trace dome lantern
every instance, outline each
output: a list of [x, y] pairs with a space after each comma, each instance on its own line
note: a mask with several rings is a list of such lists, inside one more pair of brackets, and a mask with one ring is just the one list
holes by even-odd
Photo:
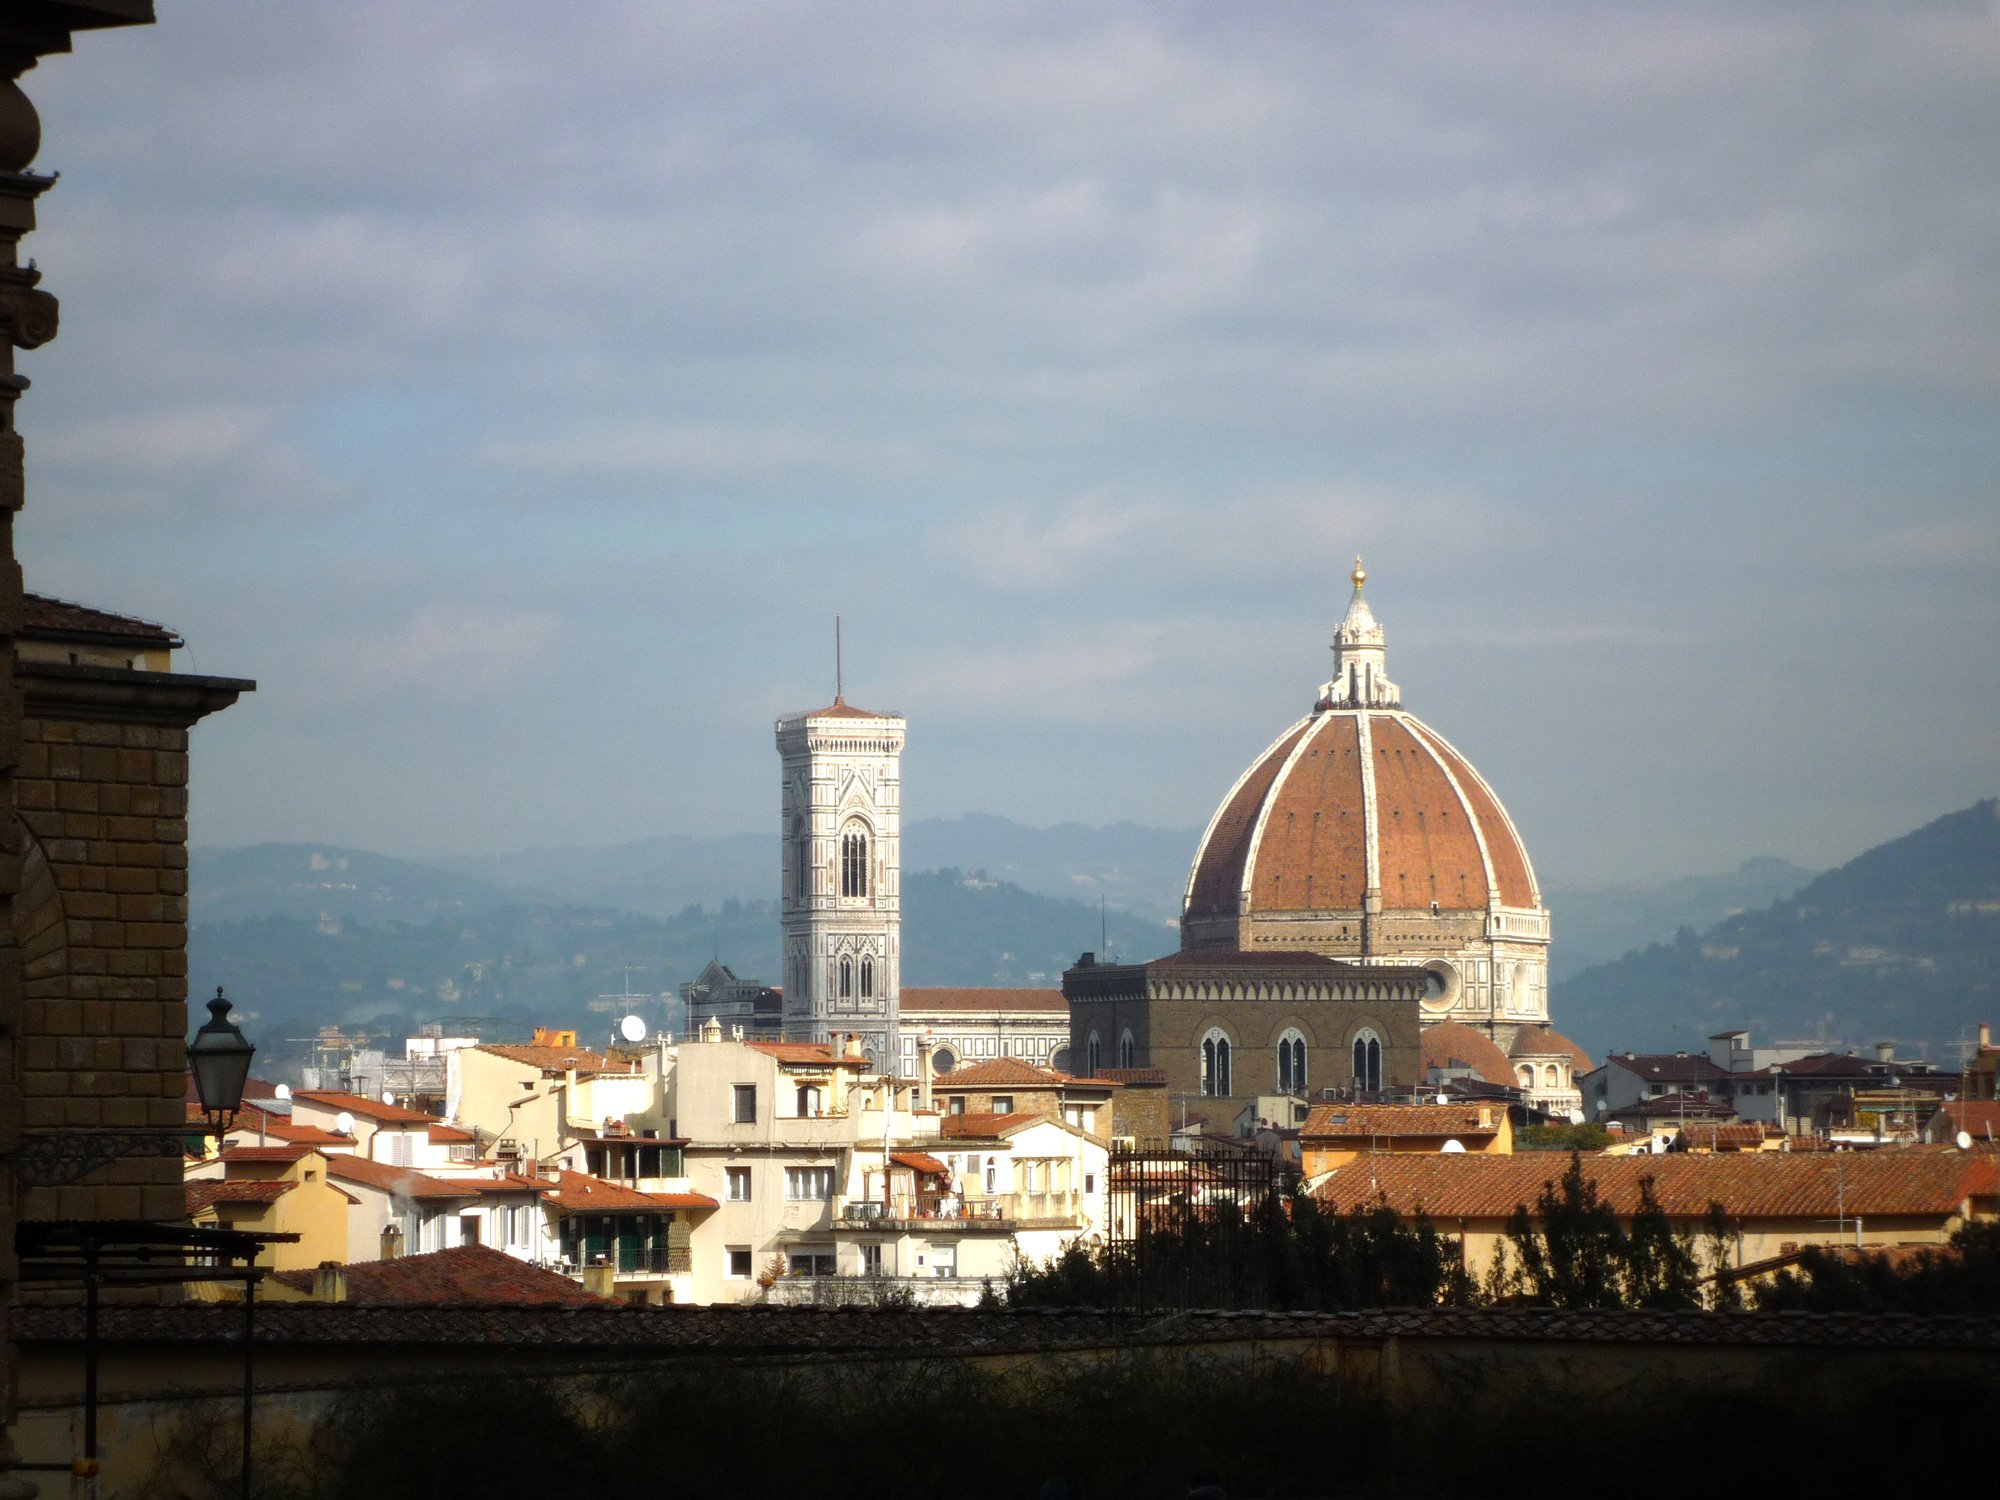
[[1399, 688], [1385, 674], [1385, 635], [1362, 592], [1368, 574], [1358, 554], [1352, 574], [1353, 591], [1345, 617], [1335, 632], [1333, 644], [1334, 670], [1330, 681], [1322, 685], [1320, 703], [1321, 708], [1393, 708], [1400, 705]]

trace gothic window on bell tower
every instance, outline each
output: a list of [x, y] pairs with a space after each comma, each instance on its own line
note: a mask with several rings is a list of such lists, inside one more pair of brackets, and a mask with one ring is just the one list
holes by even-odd
[[859, 975], [860, 997], [865, 1000], [873, 999], [875, 992], [875, 964], [872, 956], [863, 956], [860, 961], [860, 971]]
[[838, 969], [837, 994], [841, 1000], [849, 1000], [853, 998], [854, 988], [854, 969], [853, 960], [849, 957], [844, 956], [839, 960]]
[[840, 894], [843, 899], [866, 899], [870, 893], [870, 840], [864, 827], [857, 823], [850, 823], [843, 832], [840, 843]]
[[794, 889], [795, 899], [800, 902], [809, 901], [813, 893], [811, 878], [811, 842], [804, 818], [795, 816], [792, 821], [792, 833], [794, 861]]

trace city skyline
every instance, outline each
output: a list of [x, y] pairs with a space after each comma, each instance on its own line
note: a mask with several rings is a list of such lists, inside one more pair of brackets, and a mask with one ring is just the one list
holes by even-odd
[[17, 543], [29, 588], [164, 621], [187, 635], [183, 669], [259, 678], [259, 692], [196, 735], [192, 838], [213, 845], [300, 838], [415, 856], [775, 827], [770, 722], [831, 696], [833, 615], [846, 619], [848, 698], [910, 718], [908, 815], [1200, 827], [1240, 769], [1311, 703], [1359, 551], [1404, 699], [1487, 773], [1550, 887], [1725, 868], [1764, 852], [1824, 868], [1992, 792], [2000, 713], [1994, 246], [2000, 203], [1972, 169], [1994, 146], [2000, 26], [1982, 5], [1579, 8], [1108, 8], [1105, 12], [603, 6], [588, 29], [528, 6], [163, 5], [160, 26], [43, 63], [31, 81], [62, 174], [34, 244], [66, 311], [63, 339], [29, 357], [31, 506]]

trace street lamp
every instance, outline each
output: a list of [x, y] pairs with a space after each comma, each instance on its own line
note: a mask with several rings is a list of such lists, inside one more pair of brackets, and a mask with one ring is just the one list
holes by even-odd
[[212, 1127], [219, 1133], [226, 1130], [241, 1105], [255, 1048], [228, 1017], [231, 1006], [219, 985], [214, 999], [207, 1003], [211, 1019], [199, 1029], [187, 1050], [199, 1101]]

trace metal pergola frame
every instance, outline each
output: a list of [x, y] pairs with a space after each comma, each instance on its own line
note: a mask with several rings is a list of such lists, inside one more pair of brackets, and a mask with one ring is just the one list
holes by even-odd
[[299, 1235], [167, 1224], [135, 1220], [22, 1221], [15, 1232], [20, 1284], [84, 1287], [85, 1349], [82, 1453], [69, 1463], [15, 1463], [12, 1468], [67, 1471], [87, 1481], [93, 1494], [100, 1465], [97, 1450], [99, 1359], [98, 1319], [100, 1292], [107, 1287], [181, 1285], [199, 1282], [241, 1282], [244, 1288], [241, 1489], [243, 1500], [251, 1497], [256, 1287], [272, 1268], [255, 1265], [258, 1253], [268, 1245], [297, 1242]]

